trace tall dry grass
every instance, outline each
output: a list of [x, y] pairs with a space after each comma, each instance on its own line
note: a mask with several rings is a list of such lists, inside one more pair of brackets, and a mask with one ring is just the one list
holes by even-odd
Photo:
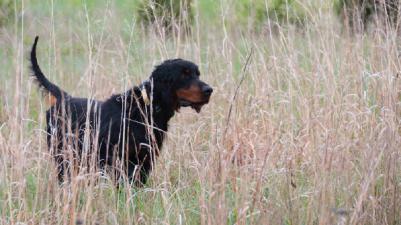
[[[132, 17], [123, 17], [114, 2], [107, 2], [92, 10], [84, 4], [73, 11], [58, 11], [57, 2], [38, 3], [22, 1], [21, 16], [16, 24], [1, 29], [0, 42], [1, 49], [0, 130], [0, 224], [401, 224], [401, 192], [400, 81], [399, 38], [396, 31], [383, 27], [374, 28], [366, 34], [351, 35], [344, 32], [335, 17], [325, 6], [310, 8], [311, 19], [301, 28], [288, 25], [274, 25], [267, 21], [265, 30], [258, 32], [236, 26], [232, 1], [222, 0], [218, 3], [219, 19], [213, 24], [204, 23], [201, 11], [196, 7], [193, 35], [189, 36], [178, 34], [166, 35], [160, 27], [148, 30], [137, 25]], [[180, 57], [192, 60], [200, 65], [203, 79], [215, 88], [211, 102], [198, 114], [185, 108], [171, 120], [168, 136], [148, 185], [139, 189], [127, 185], [117, 190], [105, 176], [97, 184], [90, 181], [101, 176], [97, 173], [81, 172], [73, 176], [70, 184], [60, 186], [57, 181], [53, 160], [47, 149], [45, 138], [45, 112], [47, 107], [29, 77], [27, 54], [35, 35], [41, 35], [37, 56], [46, 75], [74, 96], [85, 96], [103, 99], [113, 93], [120, 92], [146, 79], [156, 64], [167, 58]], [[252, 48], [249, 66], [243, 69]], [[233, 98], [242, 77], [245, 81], [240, 85], [235, 99]], [[228, 119], [230, 105], [233, 109]]]

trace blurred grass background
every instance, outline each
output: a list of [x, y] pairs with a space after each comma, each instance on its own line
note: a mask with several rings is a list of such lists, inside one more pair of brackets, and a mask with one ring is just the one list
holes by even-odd
[[[0, 0], [0, 68], [0, 224], [400, 224], [401, 186], [400, 89], [399, 30], [397, 5], [392, 1], [382, 1], [390, 5], [371, 5], [372, 1], [266, 0], [193, 0], [168, 2], [163, 10], [150, 10], [159, 1], [55, 0]], [[102, 99], [138, 84], [149, 76], [154, 66], [166, 59], [180, 57], [194, 61], [200, 66], [203, 79], [215, 88], [211, 101], [199, 115], [185, 108], [172, 120], [168, 137], [150, 181], [144, 189], [136, 189], [128, 185], [117, 190], [108, 179], [97, 173], [77, 173], [70, 185], [60, 186], [56, 180], [53, 161], [46, 147], [44, 114], [47, 108], [36, 87], [29, 79], [29, 52], [35, 35], [40, 35], [38, 58], [44, 73], [54, 82], [73, 95]], [[249, 69], [243, 72], [244, 62], [253, 48]], [[237, 99], [233, 100], [235, 89], [243, 75], [245, 79], [239, 90]], [[177, 8], [176, 3], [187, 12], [167, 12]], [[228, 121], [228, 108], [233, 104], [233, 114]], [[145, 10], [153, 15], [140, 14]], [[173, 19], [165, 15], [178, 15]]]

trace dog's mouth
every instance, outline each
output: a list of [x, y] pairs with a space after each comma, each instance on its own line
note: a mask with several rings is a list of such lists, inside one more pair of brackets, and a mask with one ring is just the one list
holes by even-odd
[[205, 100], [206, 101], [197, 102], [193, 102], [186, 100], [181, 99], [180, 101], [179, 99], [180, 106], [183, 107], [190, 107], [196, 111], [198, 113], [200, 112], [202, 107], [209, 102], [209, 99]]

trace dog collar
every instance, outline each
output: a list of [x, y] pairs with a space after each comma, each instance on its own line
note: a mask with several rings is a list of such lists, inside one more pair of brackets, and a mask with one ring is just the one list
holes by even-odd
[[147, 93], [146, 88], [142, 88], [141, 90], [141, 94], [144, 102], [146, 104], [144, 105], [148, 105], [150, 104], [150, 100]]
[[[144, 101], [145, 105], [150, 105], [150, 103], [151, 103], [148, 95], [146, 89], [145, 83], [147, 83], [150, 81], [147, 81], [143, 82], [140, 89], [143, 101]], [[155, 111], [157, 113], [161, 112], [161, 107], [157, 104], [152, 103]]]

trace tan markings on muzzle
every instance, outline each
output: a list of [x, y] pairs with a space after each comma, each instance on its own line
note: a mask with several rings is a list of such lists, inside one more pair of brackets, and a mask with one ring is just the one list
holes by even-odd
[[189, 101], [194, 103], [203, 101], [202, 97], [202, 93], [200, 88], [199, 85], [192, 84], [189, 88], [186, 88], [178, 89], [176, 93], [177, 93], [177, 97], [183, 100]]

